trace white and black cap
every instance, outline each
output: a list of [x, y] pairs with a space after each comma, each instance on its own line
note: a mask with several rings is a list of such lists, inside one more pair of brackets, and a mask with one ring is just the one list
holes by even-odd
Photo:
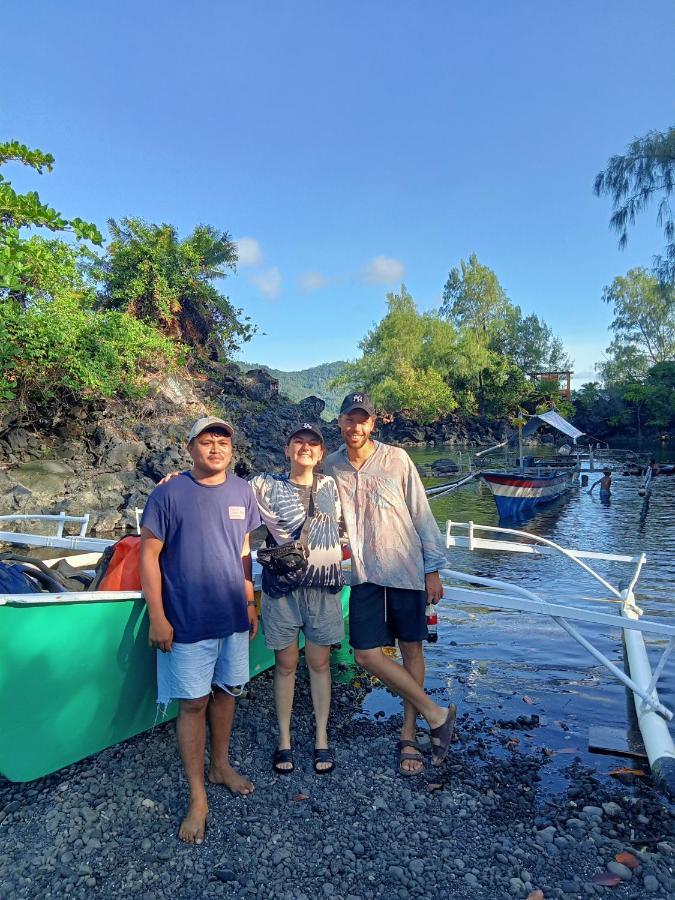
[[206, 416], [199, 419], [193, 424], [188, 437], [188, 444], [205, 431], [210, 430], [223, 429], [231, 438], [234, 434], [234, 428], [230, 423], [220, 418], [213, 416]]
[[321, 431], [317, 425], [306, 422], [294, 426], [287, 436], [287, 445], [296, 434], [303, 432], [309, 432], [315, 435], [320, 441], [323, 446], [324, 442], [324, 438]]

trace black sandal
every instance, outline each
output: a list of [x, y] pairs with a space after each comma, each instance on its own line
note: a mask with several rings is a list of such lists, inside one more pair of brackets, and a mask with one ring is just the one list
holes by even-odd
[[[289, 774], [295, 770], [292, 749], [288, 748], [283, 749], [275, 749], [273, 756], [272, 767], [275, 772], [282, 775]], [[280, 767], [280, 764], [287, 764], [290, 763], [290, 767]]]
[[[416, 741], [412, 740], [401, 739], [398, 743], [399, 757], [398, 766], [399, 772], [402, 776], [409, 777], [415, 777], [423, 774], [425, 769], [424, 764], [424, 759], [421, 746]], [[409, 769], [402, 766], [403, 761], [414, 761], [422, 764], [418, 769]]]
[[431, 738], [432, 748], [432, 765], [436, 767], [441, 766], [447, 755], [453, 737], [457, 709], [455, 704], [449, 704], [445, 721], [439, 726], [435, 728], [430, 728], [429, 733]]
[[[314, 748], [314, 770], [317, 775], [325, 775], [331, 773], [335, 767], [335, 761], [333, 753], [330, 748]], [[323, 768], [317, 768], [318, 763], [330, 763], [330, 766]]]

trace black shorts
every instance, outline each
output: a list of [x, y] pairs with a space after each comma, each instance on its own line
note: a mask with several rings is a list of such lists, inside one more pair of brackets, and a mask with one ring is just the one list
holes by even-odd
[[419, 642], [425, 640], [428, 635], [425, 612], [426, 604], [426, 591], [385, 587], [372, 583], [363, 583], [351, 587], [349, 611], [350, 642], [353, 648], [365, 650], [394, 645], [396, 639], [406, 642]]

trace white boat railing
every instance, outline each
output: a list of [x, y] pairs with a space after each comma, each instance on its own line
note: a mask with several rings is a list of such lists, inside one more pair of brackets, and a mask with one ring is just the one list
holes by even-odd
[[[56, 527], [52, 534], [38, 534], [25, 532], [9, 531], [0, 530], [0, 543], [25, 544], [34, 547], [50, 547], [69, 550], [88, 550], [101, 552], [113, 543], [113, 540], [87, 537], [86, 533], [90, 519], [89, 514], [78, 516], [68, 515], [62, 512], [57, 514], [13, 514], [0, 516], [0, 528], [3, 523], [24, 522], [42, 522]], [[64, 527], [67, 523], [80, 524], [79, 533], [75, 535], [64, 535]]]
[[[585, 600], [607, 603], [611, 599], [620, 603], [621, 614], [552, 602], [527, 588], [497, 579], [473, 575], [445, 568], [440, 574], [444, 582], [444, 597], [457, 601], [478, 603], [484, 606], [549, 616], [621, 682], [640, 698], [645, 708], [670, 721], [674, 713], [659, 700], [656, 687], [668, 657], [675, 646], [675, 626], [659, 621], [642, 619], [642, 612], [636, 604], [633, 591], [646, 558], [643, 553], [636, 556], [564, 548], [552, 541], [530, 533], [513, 529], [481, 525], [471, 522], [449, 522], [446, 528], [446, 543], [448, 548], [463, 547], [471, 551], [481, 550], [532, 554], [540, 556], [562, 555], [601, 585], [611, 596], [589, 597]], [[571, 624], [570, 620], [618, 628], [624, 631], [656, 635], [667, 643], [654, 672], [645, 683], [643, 678], [639, 683], [610, 660]], [[585, 560], [601, 560], [633, 564], [634, 568], [628, 589], [622, 591], [593, 569]], [[497, 539], [494, 535], [503, 535], [514, 540]], [[671, 739], [669, 753], [675, 754]], [[453, 529], [465, 532], [460, 534], [453, 533]]]

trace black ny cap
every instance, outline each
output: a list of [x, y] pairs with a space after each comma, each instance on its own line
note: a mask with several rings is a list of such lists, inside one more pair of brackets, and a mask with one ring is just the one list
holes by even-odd
[[362, 409], [370, 416], [375, 416], [376, 412], [371, 398], [366, 392], [358, 392], [351, 393], [345, 397], [340, 408], [340, 415], [347, 414], [356, 409]]

